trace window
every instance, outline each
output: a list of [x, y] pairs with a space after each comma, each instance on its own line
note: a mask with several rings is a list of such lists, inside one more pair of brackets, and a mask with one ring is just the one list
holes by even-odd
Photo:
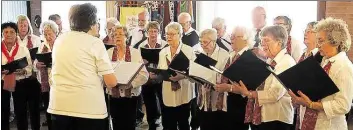
[[69, 25], [68, 14], [71, 7], [73, 5], [77, 4], [90, 3], [95, 6], [96, 6], [98, 19], [100, 19], [100, 35], [101, 37], [105, 36], [105, 32], [104, 30], [106, 18], [106, 2], [104, 1], [87, 1], [89, 2], [83, 1], [43, 1], [41, 2], [42, 6], [42, 21], [44, 21], [48, 20], [49, 16], [53, 14], [58, 14], [61, 16], [62, 22], [63, 30], [70, 30]]
[[0, 1], [2, 2], [1, 15], [1, 23], [8, 22], [8, 21], [17, 22], [17, 16], [21, 14], [26, 15], [27, 15], [27, 6], [26, 1]]
[[303, 32], [305, 29], [308, 22], [315, 21], [317, 18], [317, 1], [198, 1], [197, 8], [197, 30], [201, 31], [207, 28], [211, 28], [211, 23], [214, 17], [221, 17], [226, 20], [227, 30], [228, 33], [231, 33], [233, 27], [237, 25], [242, 25], [252, 29], [251, 13], [252, 9], [257, 6], [261, 6], [265, 8], [267, 15], [267, 25], [273, 25], [273, 20], [276, 16], [281, 15], [285, 15], [289, 17], [292, 21], [292, 28], [291, 35], [299, 41], [303, 41]]

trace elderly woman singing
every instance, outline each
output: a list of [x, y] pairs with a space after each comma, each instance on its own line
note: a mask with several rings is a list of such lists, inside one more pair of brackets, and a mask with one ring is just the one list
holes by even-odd
[[[293, 99], [295, 103], [299, 104], [306, 107], [305, 111], [300, 111], [305, 115], [301, 115], [303, 119], [301, 123], [301, 130], [347, 130], [347, 123], [345, 119], [345, 114], [349, 112], [351, 107], [353, 96], [353, 66], [346, 53], [349, 49], [351, 44], [351, 37], [349, 33], [347, 24], [341, 19], [327, 18], [328, 19], [321, 20], [315, 27], [314, 31], [317, 32], [317, 41], [319, 52], [324, 57], [321, 63], [322, 67], [333, 81], [339, 89], [340, 91], [334, 94], [324, 98], [316, 102], [314, 102], [310, 99], [302, 92], [289, 92]], [[301, 96], [297, 96], [293, 93], [297, 93]]]

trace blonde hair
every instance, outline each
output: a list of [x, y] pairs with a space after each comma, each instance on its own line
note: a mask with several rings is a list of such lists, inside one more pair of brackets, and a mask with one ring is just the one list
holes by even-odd
[[28, 33], [26, 34], [33, 34], [33, 29], [31, 23], [29, 19], [26, 15], [21, 14], [17, 16], [17, 24], [18, 26], [19, 22], [24, 21], [26, 20], [28, 23]]
[[348, 29], [348, 24], [347, 26], [346, 22], [341, 19], [337, 19], [330, 17], [319, 21], [315, 26], [314, 30], [317, 32], [324, 31], [326, 34], [327, 39], [330, 43], [331, 44], [335, 46], [338, 46], [338, 51], [341, 52], [341, 51], [348, 52], [350, 48], [351, 44], [351, 36]]

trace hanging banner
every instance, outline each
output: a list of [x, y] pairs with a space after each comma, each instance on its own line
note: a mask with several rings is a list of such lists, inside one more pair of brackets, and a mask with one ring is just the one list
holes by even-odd
[[127, 27], [129, 31], [134, 29], [134, 28], [138, 26], [138, 14], [144, 11], [146, 9], [143, 7], [120, 7], [120, 22], [121, 24], [126, 26]]

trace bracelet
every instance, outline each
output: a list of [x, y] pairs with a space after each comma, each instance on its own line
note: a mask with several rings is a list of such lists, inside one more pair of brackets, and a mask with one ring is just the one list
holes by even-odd
[[229, 92], [233, 92], [233, 87], [234, 86], [230, 85], [230, 89]]
[[313, 109], [313, 103], [312, 101], [309, 105], [309, 108], [312, 109]]

